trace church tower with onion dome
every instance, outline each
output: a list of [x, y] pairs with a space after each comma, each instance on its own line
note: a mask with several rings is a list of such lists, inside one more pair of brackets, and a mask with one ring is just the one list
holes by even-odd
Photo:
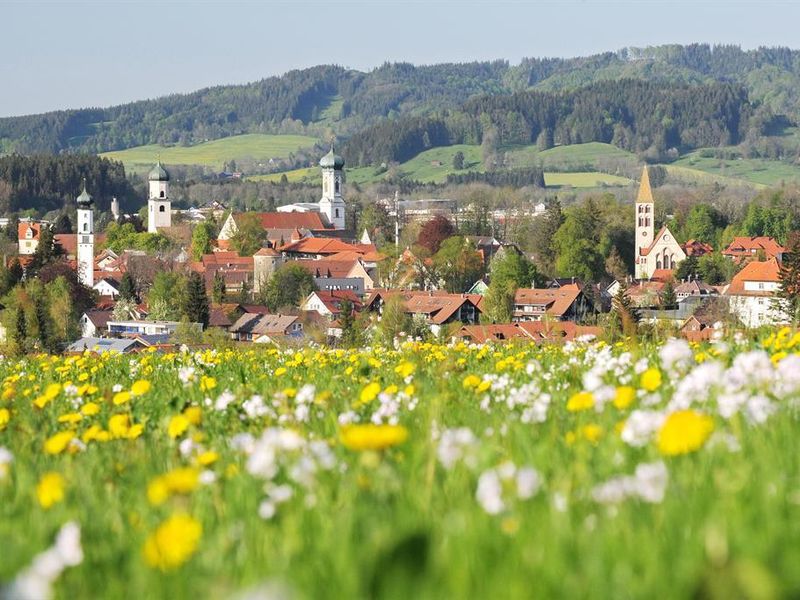
[[81, 283], [88, 287], [94, 287], [94, 240], [93, 217], [93, 201], [86, 189], [86, 184], [84, 179], [82, 192], [77, 199], [77, 260], [78, 278]]
[[159, 161], [149, 173], [148, 178], [149, 183], [148, 206], [148, 233], [157, 233], [158, 229], [171, 226], [171, 202], [169, 196], [169, 173], [164, 169], [159, 159]]
[[319, 162], [322, 172], [322, 197], [319, 203], [320, 213], [326, 216], [328, 221], [334, 229], [341, 230], [346, 228], [345, 217], [345, 203], [343, 197], [343, 175], [344, 159], [336, 154], [332, 144], [330, 151]]

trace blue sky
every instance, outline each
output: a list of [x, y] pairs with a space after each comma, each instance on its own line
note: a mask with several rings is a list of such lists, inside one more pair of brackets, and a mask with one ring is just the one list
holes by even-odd
[[729, 0], [629, 1], [574, 0], [554, 1], [417, 0], [413, 1], [366, 0], [342, 2], [267, 1], [257, 2], [97, 0], [84, 2], [21, 0], [0, 0], [0, 116], [35, 113], [53, 109], [104, 106], [226, 83], [241, 83], [317, 64], [330, 63], [366, 70], [388, 61], [407, 61], [420, 64], [505, 58], [514, 63], [527, 56], [575, 56], [632, 46], [698, 42], [739, 44], [747, 48], [778, 45], [798, 47], [797, 24], [800, 20], [800, 0], [754, 2]]

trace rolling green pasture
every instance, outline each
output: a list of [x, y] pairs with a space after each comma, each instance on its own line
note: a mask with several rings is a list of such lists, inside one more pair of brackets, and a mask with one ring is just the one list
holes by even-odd
[[250, 159], [267, 161], [271, 158], [284, 158], [302, 148], [313, 146], [317, 140], [309, 136], [293, 135], [246, 134], [212, 141], [192, 146], [164, 146], [155, 144], [136, 147], [125, 150], [105, 153], [101, 155], [122, 162], [128, 171], [141, 172], [150, 169], [159, 156], [164, 165], [197, 165], [221, 170], [225, 163], [233, 160]]

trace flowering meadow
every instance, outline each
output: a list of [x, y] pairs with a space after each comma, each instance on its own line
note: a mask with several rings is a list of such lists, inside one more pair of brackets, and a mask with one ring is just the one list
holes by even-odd
[[733, 340], [698, 346], [674, 339], [658, 345], [616, 344], [584, 340], [559, 346], [406, 343], [395, 350], [263, 349], [129, 355], [37, 356], [0, 364], [0, 598], [531, 598], [771, 598], [800, 596], [800, 353], [800, 335], [784, 329], [761, 341]]

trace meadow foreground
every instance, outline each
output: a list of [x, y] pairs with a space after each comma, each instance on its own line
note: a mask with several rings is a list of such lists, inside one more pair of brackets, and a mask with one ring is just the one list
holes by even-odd
[[406, 344], [395, 350], [228, 350], [191, 353], [55, 357], [41, 356], [0, 363], [0, 598], [70, 597], [435, 598], [595, 598], [780, 597], [800, 595], [800, 462], [797, 410], [800, 393], [800, 336], [784, 329], [761, 343], [728, 341], [699, 347], [675, 339], [654, 347], [584, 341], [560, 346], [489, 346]]

